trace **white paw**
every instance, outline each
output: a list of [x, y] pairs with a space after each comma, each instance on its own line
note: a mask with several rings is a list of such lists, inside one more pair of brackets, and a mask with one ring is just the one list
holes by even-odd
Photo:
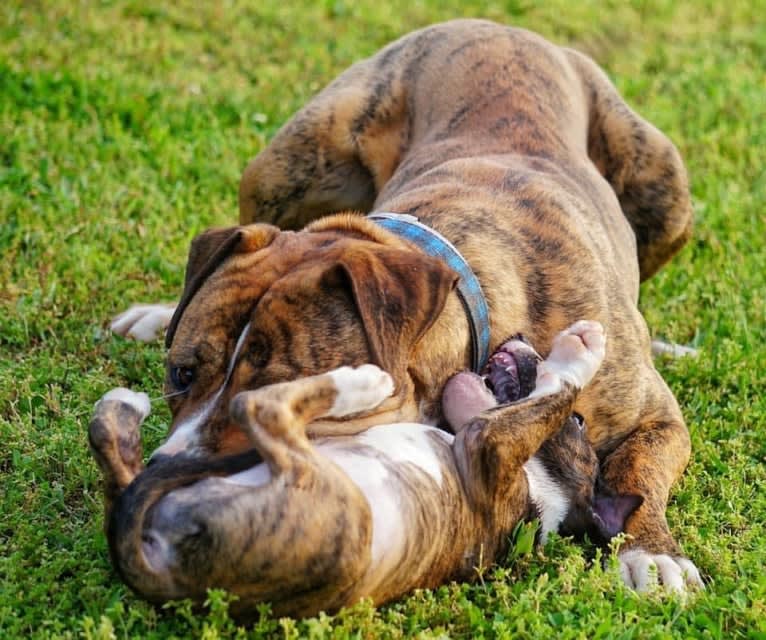
[[338, 393], [332, 408], [327, 415], [331, 417], [341, 417], [374, 409], [393, 393], [394, 384], [390, 375], [373, 364], [366, 364], [356, 368], [348, 367], [342, 367], [329, 372], [336, 386]]
[[161, 304], [151, 304], [147, 305], [134, 305], [124, 312], [115, 317], [110, 324], [110, 328], [113, 333], [142, 342], [150, 342], [160, 337], [169, 324], [175, 310], [175, 305]]
[[621, 576], [626, 585], [640, 592], [662, 585], [666, 590], [682, 594], [687, 592], [691, 588], [705, 588], [698, 570], [694, 564], [686, 558], [678, 556], [673, 557], [665, 554], [651, 554], [640, 548], [632, 548], [619, 554], [620, 570]]
[[552, 378], [556, 376], [578, 388], [584, 387], [593, 377], [600, 366], [605, 354], [606, 338], [603, 326], [599, 322], [582, 320], [577, 322], [557, 335], [553, 342], [550, 354], [538, 367], [538, 385], [548, 386], [552, 384]]
[[127, 404], [134, 408], [139, 414], [142, 421], [149, 415], [151, 410], [149, 396], [143, 392], [135, 392], [126, 388], [118, 387], [104, 394], [96, 404], [94, 410], [98, 411], [103, 402], [115, 401]]

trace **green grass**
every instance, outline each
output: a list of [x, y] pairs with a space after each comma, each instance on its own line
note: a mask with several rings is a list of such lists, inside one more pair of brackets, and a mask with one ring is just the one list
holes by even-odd
[[[710, 582], [706, 592], [687, 603], [660, 595], [638, 596], [619, 585], [613, 564], [587, 563], [578, 547], [558, 539], [539, 552], [527, 553], [522, 538], [510, 558], [475, 586], [449, 585], [377, 610], [363, 604], [337, 615], [299, 622], [264, 617], [247, 635], [282, 637], [434, 637], [607, 638], [766, 638], [765, 534], [766, 487], [766, 173], [766, 28], [762, 8], [746, 0], [598, 2], [508, 0], [496, 2], [401, 0], [254, 1], [245, 4], [122, 2], [39, 2], [7, 0], [0, 9], [0, 637], [233, 637], [246, 635], [227, 618], [225, 597], [213, 592], [206, 612], [193, 615], [186, 604], [159, 611], [133, 597], [111, 571], [101, 527], [100, 477], [87, 451], [85, 429], [94, 401], [111, 386], [124, 385], [160, 393], [163, 347], [124, 342], [105, 331], [107, 319], [132, 302], [171, 299], [179, 294], [188, 242], [201, 228], [235, 221], [238, 177], [244, 165], [298, 107], [346, 66], [413, 28], [457, 16], [483, 16], [524, 26], [591, 53], [608, 71], [629, 102], [676, 140], [688, 164], [698, 223], [691, 245], [642, 290], [642, 306], [654, 333], [701, 349], [699, 360], [662, 361], [660, 367], [682, 404], [694, 440], [693, 462], [673, 493], [668, 515], [672, 529]], [[160, 442], [168, 415], [159, 405], [144, 431], [148, 448]]]

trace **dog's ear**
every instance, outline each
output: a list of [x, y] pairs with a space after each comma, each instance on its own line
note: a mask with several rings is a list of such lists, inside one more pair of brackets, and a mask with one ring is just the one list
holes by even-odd
[[593, 502], [592, 515], [594, 523], [605, 540], [609, 541], [624, 530], [626, 521], [633, 512], [640, 507], [643, 502], [643, 496], [628, 494], [615, 494], [597, 489]]
[[401, 379], [412, 349], [434, 322], [444, 307], [448, 295], [458, 280], [458, 275], [441, 260], [427, 255], [403, 249], [382, 247], [372, 251], [360, 249], [346, 252], [340, 260], [340, 267], [349, 281], [355, 302], [361, 316], [371, 354], [376, 364], [388, 372], [396, 379]]
[[190, 284], [196, 280], [205, 279], [231, 254], [255, 251], [269, 245], [279, 232], [279, 228], [266, 224], [254, 224], [245, 226], [237, 226], [209, 229], [196, 236], [192, 241], [187, 262], [185, 281], [185, 289], [189, 288]]
[[252, 224], [252, 225], [210, 229], [203, 232], [193, 239], [188, 256], [183, 293], [166, 332], [165, 344], [166, 348], [170, 347], [181, 316], [200, 287], [224, 261], [228, 257], [236, 253], [246, 253], [256, 251], [269, 245], [279, 233], [279, 228], [265, 224]]

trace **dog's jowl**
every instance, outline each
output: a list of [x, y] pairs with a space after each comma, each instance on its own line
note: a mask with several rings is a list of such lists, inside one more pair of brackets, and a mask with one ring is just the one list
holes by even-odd
[[[671, 141], [627, 106], [595, 62], [577, 52], [554, 45], [529, 32], [484, 21], [458, 20], [415, 31], [343, 73], [290, 120], [245, 170], [240, 184], [240, 227], [206, 232], [195, 240], [189, 259], [185, 291], [168, 328], [168, 383], [175, 424], [162, 453], [207, 456], [243, 451], [251, 445], [228, 414], [228, 405], [238, 392], [372, 361], [393, 376], [394, 392], [374, 410], [352, 420], [322, 419], [308, 426], [311, 436], [349, 434], [379, 423], [441, 421], [439, 398], [447, 378], [514, 333], [523, 333], [546, 356], [557, 333], [581, 317], [602, 323], [609, 338], [603, 366], [575, 403], [601, 462], [606, 485], [617, 494], [641, 496], [641, 505], [625, 523], [629, 538], [620, 555], [625, 581], [643, 588], [656, 564], [660, 581], [673, 590], [701, 584], [699, 574], [672, 537], [664, 515], [670, 489], [689, 461], [690, 439], [676, 400], [652, 364], [649, 333], [637, 306], [639, 282], [655, 273], [689, 238], [692, 219], [685, 167]], [[166, 308], [158, 320], [150, 308], [120, 321], [119, 331], [147, 334], [146, 327], [167, 320]], [[415, 216], [403, 234], [382, 219], [391, 213]], [[449, 259], [417, 239], [423, 227], [431, 229]], [[471, 281], [485, 307], [470, 304], [463, 287]]]

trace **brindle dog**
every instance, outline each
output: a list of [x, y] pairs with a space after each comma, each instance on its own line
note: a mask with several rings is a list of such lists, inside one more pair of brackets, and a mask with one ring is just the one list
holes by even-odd
[[[586, 437], [581, 419], [570, 415], [577, 392], [594, 374], [604, 355], [604, 330], [597, 323], [579, 322], [556, 338], [550, 356], [538, 366], [535, 352], [521, 340], [508, 341], [500, 355], [510, 366], [490, 372], [496, 392], [516, 400], [499, 406], [478, 375], [459, 373], [446, 384], [443, 401], [457, 435], [422, 424], [381, 425], [354, 436], [307, 441], [305, 426], [317, 417], [350, 415], [373, 408], [393, 392], [393, 380], [374, 365], [348, 368], [238, 394], [232, 402], [232, 415], [266, 462], [260, 464], [249, 454], [200, 463], [182, 455], [161, 460], [141, 472], [138, 428], [149, 407], [145, 398], [121, 388], [107, 394], [98, 405], [90, 429], [91, 446], [105, 474], [108, 536], [114, 564], [131, 588], [153, 601], [190, 597], [201, 603], [210, 587], [224, 587], [238, 596], [232, 613], [244, 619], [255, 614], [258, 602], [271, 602], [277, 615], [304, 616], [337, 609], [367, 596], [377, 605], [420, 587], [434, 587], [453, 579], [473, 579], [506, 551], [512, 529], [522, 518], [539, 517], [543, 537], [553, 530], [605, 540], [616, 532], [641, 499], [597, 494], [598, 460]], [[515, 399], [526, 389], [532, 393], [524, 399]]]
[[[655, 273], [688, 240], [693, 222], [686, 173], [676, 148], [663, 134], [628, 108], [597, 64], [580, 53], [554, 45], [529, 32], [484, 21], [458, 20], [415, 31], [347, 70], [295, 115], [245, 170], [240, 187], [240, 228], [205, 232], [192, 245], [184, 294], [168, 328], [168, 387], [174, 419], [170, 438], [160, 452], [217, 455], [241, 450], [249, 444], [228, 414], [228, 403], [239, 391], [373, 361], [394, 376], [395, 393], [369, 414], [350, 420], [323, 420], [309, 426], [311, 435], [348, 433], [374, 424], [441, 419], [438, 400], [447, 377], [471, 363], [469, 320], [453, 287], [456, 275], [444, 263], [358, 214], [319, 215], [346, 210], [411, 213], [455, 244], [481, 282], [490, 310], [491, 347], [513, 333], [523, 333], [546, 354], [556, 333], [579, 318], [593, 318], [605, 326], [610, 338], [604, 364], [592, 384], [579, 396], [575, 408], [585, 418], [607, 482], [617, 493], [642, 495], [643, 504], [626, 523], [631, 538], [619, 555], [628, 584], [646, 587], [654, 564], [663, 583], [674, 590], [702, 584], [698, 572], [672, 537], [664, 514], [670, 489], [689, 461], [690, 439], [676, 399], [653, 366], [648, 329], [637, 307], [639, 282]], [[129, 312], [114, 324], [116, 331], [144, 336], [169, 321], [172, 310], [145, 308]]]

